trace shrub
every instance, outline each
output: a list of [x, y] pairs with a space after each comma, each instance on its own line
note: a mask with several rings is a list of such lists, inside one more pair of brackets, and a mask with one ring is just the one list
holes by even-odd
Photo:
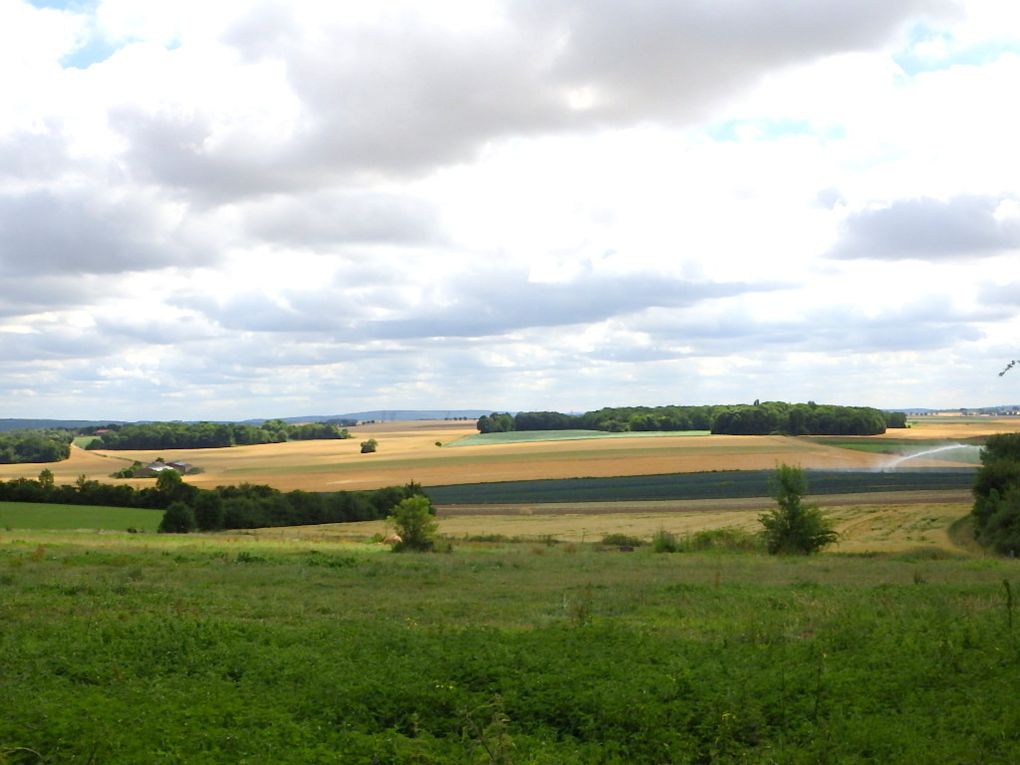
[[670, 532], [661, 529], [652, 536], [652, 548], [655, 553], [672, 553], [679, 551], [679, 544], [675, 535]]
[[760, 516], [767, 550], [772, 554], [810, 554], [816, 552], [836, 540], [838, 536], [816, 506], [804, 506], [801, 500], [806, 491], [806, 480], [802, 469], [782, 463], [769, 483], [777, 504], [776, 508]]
[[438, 525], [434, 517], [434, 509], [429, 498], [423, 495], [415, 495], [402, 500], [394, 507], [388, 520], [393, 523], [400, 538], [393, 546], [395, 553], [407, 550], [416, 551], [427, 551], [434, 547]]
[[187, 533], [196, 529], [197, 525], [193, 509], [188, 505], [182, 502], [173, 502], [167, 508], [158, 528], [158, 533]]
[[360, 443], [360, 449], [362, 454], [369, 453], [373, 453], [377, 451], [377, 445], [378, 443], [376, 439], [372, 438], [367, 440]]
[[607, 546], [632, 547], [638, 547], [645, 543], [638, 537], [620, 533], [612, 533], [604, 536], [600, 543]]

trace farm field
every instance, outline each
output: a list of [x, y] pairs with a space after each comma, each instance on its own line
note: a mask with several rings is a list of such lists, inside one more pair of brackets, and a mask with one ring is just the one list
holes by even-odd
[[[149, 461], [157, 457], [185, 459], [206, 471], [186, 480], [205, 487], [243, 482], [267, 484], [283, 490], [299, 489], [321, 491], [380, 487], [414, 480], [427, 485], [595, 476], [611, 476], [740, 469], [769, 470], [780, 461], [809, 468], [876, 468], [889, 459], [889, 455], [827, 445], [810, 439], [775, 436], [681, 436], [600, 438], [572, 441], [544, 441], [448, 447], [449, 442], [476, 433], [472, 422], [423, 421], [406, 423], [384, 423], [353, 428], [353, 438], [345, 441], [305, 441], [221, 449], [166, 450], [160, 454], [142, 451], [89, 452], [73, 447], [70, 459], [60, 463], [0, 466], [0, 480], [18, 476], [35, 477], [44, 466], [54, 472], [58, 483], [71, 483], [81, 474], [100, 481], [132, 460]], [[979, 418], [974, 422], [931, 422], [938, 418], [927, 418], [908, 429], [895, 431], [896, 440], [972, 437], [1016, 429], [1020, 424], [1015, 418]], [[944, 459], [924, 459], [911, 462], [914, 467], [942, 467], [968, 464]], [[376, 437], [380, 447], [376, 454], [360, 455], [359, 441]], [[141, 479], [132, 482], [142, 486], [152, 482]]]
[[163, 515], [163, 511], [150, 509], [15, 502], [0, 502], [0, 528], [9, 529], [115, 529], [123, 531], [132, 528], [141, 531], [155, 532]]
[[755, 762], [1010, 763], [1020, 745], [1020, 700], [1013, 687], [1020, 667], [1020, 644], [1003, 581], [1020, 588], [1020, 563], [949, 550], [933, 533], [961, 509], [846, 509], [840, 523], [854, 536], [898, 527], [903, 547], [790, 559], [747, 553], [601, 552], [596, 544], [457, 544], [450, 554], [393, 555], [382, 548], [291, 528], [291, 536], [141, 535], [0, 530], [0, 705], [0, 756], [7, 762], [197, 763], [470, 762], [588, 763]]
[[710, 431], [699, 430], [685, 431], [649, 431], [615, 432], [593, 430], [573, 429], [564, 430], [510, 431], [506, 432], [480, 433], [464, 436], [448, 444], [452, 447], [466, 446], [551, 441], [565, 441], [624, 438], [698, 437], [711, 435]]

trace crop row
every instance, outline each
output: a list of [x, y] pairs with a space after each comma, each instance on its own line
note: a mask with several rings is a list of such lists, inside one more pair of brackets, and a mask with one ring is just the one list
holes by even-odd
[[[428, 487], [427, 492], [434, 502], [442, 505], [473, 504], [579, 502], [741, 498], [769, 496], [769, 480], [774, 471], [717, 471], [697, 473], [680, 473], [602, 478], [553, 479], [450, 485]], [[973, 482], [974, 470], [966, 468], [901, 470], [893, 472], [807, 470], [808, 493], [814, 495], [899, 491], [969, 489]]]

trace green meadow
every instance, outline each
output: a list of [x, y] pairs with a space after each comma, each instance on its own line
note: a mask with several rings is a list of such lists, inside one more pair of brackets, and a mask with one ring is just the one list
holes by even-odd
[[396, 555], [377, 545], [306, 539], [268, 540], [247, 536], [0, 531], [0, 763], [25, 763], [1011, 763], [1020, 749], [1020, 619], [1014, 600], [1020, 589], [1020, 563], [924, 548], [903, 554], [787, 558], [723, 551], [656, 555], [646, 546], [629, 553], [599, 545], [459, 543], [448, 553]]
[[149, 509], [17, 502], [0, 502], [0, 529], [104, 529], [125, 531], [130, 528], [140, 531], [156, 531], [162, 518], [162, 511]]

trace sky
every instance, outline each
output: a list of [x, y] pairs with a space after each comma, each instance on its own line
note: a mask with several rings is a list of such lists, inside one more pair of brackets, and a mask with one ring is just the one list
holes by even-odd
[[1020, 349], [1020, 4], [995, 0], [462, 0], [339, 2], [203, 0], [0, 2], [0, 417], [115, 419], [234, 419], [415, 408], [584, 411], [605, 406], [803, 401], [887, 407], [985, 406], [1020, 402], [1020, 373], [998, 374]]

